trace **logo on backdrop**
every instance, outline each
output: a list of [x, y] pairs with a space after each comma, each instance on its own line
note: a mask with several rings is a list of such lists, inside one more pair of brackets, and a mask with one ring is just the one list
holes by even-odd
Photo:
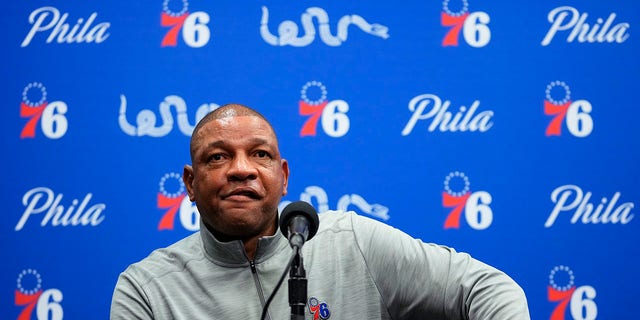
[[200, 216], [196, 206], [190, 200], [186, 193], [186, 189], [181, 175], [177, 173], [167, 173], [160, 179], [159, 186], [159, 191], [157, 195], [157, 208], [161, 210], [166, 210], [158, 225], [158, 230], [174, 230], [174, 226], [177, 214], [178, 220], [183, 227], [190, 231], [197, 231], [199, 228]]
[[486, 46], [490, 42], [491, 36], [491, 31], [488, 25], [490, 18], [486, 12], [479, 11], [470, 13], [468, 9], [468, 0], [461, 0], [462, 5], [459, 11], [454, 12], [449, 8], [450, 0], [444, 0], [442, 4], [443, 10], [441, 13], [441, 25], [449, 30], [446, 34], [442, 42], [442, 46], [458, 46], [461, 30], [464, 41], [469, 45], [477, 48]]
[[299, 115], [308, 117], [307, 121], [303, 125], [300, 132], [300, 137], [309, 136], [316, 136], [318, 123], [320, 122], [322, 129], [328, 136], [336, 138], [344, 136], [350, 130], [350, 120], [346, 113], [349, 111], [349, 104], [343, 100], [337, 100], [327, 101], [327, 89], [320, 81], [310, 81], [303, 86], [301, 92], [301, 99], [299, 102]]
[[[385, 221], [390, 219], [388, 207], [378, 204], [369, 204], [361, 195], [355, 194], [345, 194], [338, 200], [336, 208], [343, 211], [354, 210], [359, 213], [369, 215]], [[300, 195], [300, 200], [313, 205], [315, 198], [316, 208], [320, 214], [329, 210], [329, 201], [328, 196], [324, 189], [318, 186], [308, 186]], [[279, 212], [281, 212], [292, 201], [282, 201], [279, 205]]]
[[163, 122], [156, 127], [156, 115], [152, 110], [146, 109], [142, 110], [136, 115], [136, 126], [129, 123], [126, 116], [127, 106], [127, 101], [125, 95], [121, 94], [120, 97], [121, 102], [118, 121], [120, 127], [125, 134], [132, 136], [140, 136], [161, 137], [165, 136], [173, 129], [174, 121], [171, 111], [171, 107], [175, 107], [177, 115], [177, 122], [179, 130], [185, 135], [191, 136], [196, 124], [211, 111], [217, 109], [220, 105], [213, 103], [207, 104], [203, 104], [197, 109], [194, 124], [190, 124], [187, 113], [187, 106], [185, 101], [181, 97], [174, 95], [167, 96], [159, 105], [160, 116]]
[[93, 12], [88, 18], [78, 18], [75, 22], [67, 23], [69, 17], [69, 13], [62, 13], [55, 7], [48, 6], [35, 9], [29, 16], [28, 21], [32, 26], [21, 44], [21, 48], [29, 45], [36, 34], [43, 32], [48, 32], [48, 36], [45, 43], [50, 43], [54, 41], [60, 44], [67, 43], [103, 43], [109, 36], [108, 30], [110, 26], [110, 22], [104, 22], [93, 24], [96, 22], [97, 12]]
[[33, 216], [45, 213], [40, 223], [42, 227], [49, 225], [56, 227], [60, 226], [64, 227], [71, 226], [98, 226], [104, 219], [103, 211], [107, 208], [104, 203], [99, 203], [89, 206], [93, 195], [92, 193], [88, 193], [81, 201], [74, 199], [66, 206], [61, 203], [63, 199], [63, 194], [56, 194], [50, 189], [46, 187], [36, 187], [26, 192], [22, 199], [22, 203], [26, 207], [20, 219], [15, 227], [15, 231], [21, 231], [29, 218]]
[[[594, 300], [596, 296], [596, 291], [592, 286], [586, 285], [578, 287], [575, 284], [575, 277], [573, 272], [568, 266], [560, 265], [553, 268], [550, 273], [549, 278], [549, 284], [547, 288], [547, 297], [549, 302], [557, 304], [550, 316], [549, 320], [562, 320], [569, 319], [594, 320], [597, 316], [597, 305]], [[569, 307], [571, 318], [565, 318], [567, 307]]]
[[[267, 7], [263, 5], [260, 29], [261, 35], [265, 42], [273, 46], [281, 46], [290, 45], [296, 47], [302, 47], [307, 46], [315, 40], [316, 33], [320, 36], [321, 41], [330, 46], [339, 46], [347, 40], [348, 34], [348, 28], [352, 24], [358, 27], [364, 32], [385, 39], [389, 37], [387, 27], [378, 23], [370, 24], [364, 18], [358, 15], [346, 15], [340, 18], [335, 28], [336, 35], [333, 35], [331, 29], [327, 12], [323, 9], [318, 7], [309, 7], [301, 16], [301, 21], [304, 34], [298, 36], [299, 28], [295, 21], [287, 20], [280, 23], [278, 27], [278, 36], [271, 33], [268, 26], [269, 16], [269, 11]], [[313, 22], [314, 18], [318, 24], [318, 30], [316, 31], [316, 27]]]
[[33, 318], [31, 316], [35, 308], [36, 314], [36, 319], [41, 320], [59, 320], [63, 319], [63, 309], [61, 303], [63, 299], [63, 293], [58, 289], [53, 288], [44, 290], [42, 286], [42, 277], [35, 269], [25, 269], [17, 276], [17, 288], [15, 291], [15, 297], [14, 301], [15, 305], [22, 308], [17, 320], [28, 320]]
[[571, 99], [571, 92], [569, 87], [564, 81], [552, 81], [547, 87], [545, 92], [546, 98], [544, 102], [544, 114], [552, 118], [545, 132], [545, 136], [560, 136], [563, 123], [566, 124], [567, 129], [573, 136], [582, 138], [590, 135], [593, 130], [593, 119], [590, 114], [592, 110], [592, 106], [590, 102], [584, 99], [573, 101]]
[[441, 132], [477, 132], [487, 132], [493, 125], [492, 118], [495, 113], [491, 110], [482, 111], [476, 114], [480, 102], [476, 99], [469, 108], [465, 106], [460, 106], [457, 112], [453, 113], [448, 110], [451, 103], [449, 100], [442, 101], [436, 94], [423, 94], [415, 97], [409, 102], [408, 107], [412, 115], [402, 132], [403, 137], [411, 133], [418, 121], [429, 120], [431, 121], [427, 129], [430, 133], [437, 130]]
[[188, 9], [189, 4], [187, 0], [177, 1], [164, 0], [162, 5], [161, 22], [161, 26], [169, 29], [163, 38], [161, 43], [161, 47], [173, 47], [177, 46], [179, 35], [187, 46], [194, 48], [199, 48], [204, 46], [209, 42], [211, 33], [207, 25], [210, 21], [210, 17], [208, 13], [201, 11], [190, 13]]
[[602, 43], [606, 42], [611, 43], [624, 43], [629, 37], [628, 29], [630, 28], [630, 24], [626, 22], [616, 22], [616, 13], [610, 13], [606, 20], [600, 17], [588, 20], [589, 13], [581, 13], [576, 9], [570, 6], [562, 6], [554, 9], [549, 12], [547, 18], [551, 26], [540, 44], [547, 47], [557, 34], [566, 35], [566, 42], [570, 43], [576, 41], [580, 43]]
[[585, 193], [579, 186], [573, 185], [566, 185], [555, 188], [551, 194], [551, 200], [555, 205], [548, 218], [545, 223], [546, 228], [553, 226], [560, 213], [573, 213], [570, 223], [575, 224], [580, 221], [583, 224], [627, 224], [634, 218], [634, 214], [630, 211], [634, 208], [634, 203], [630, 202], [618, 203], [621, 196], [621, 192], [615, 192], [611, 198], [602, 197], [599, 203], [591, 203], [592, 193], [589, 191]]
[[491, 224], [493, 220], [493, 213], [490, 205], [492, 201], [492, 195], [485, 191], [470, 192], [470, 182], [468, 178], [463, 172], [455, 171], [446, 176], [444, 182], [444, 190], [442, 193], [442, 204], [444, 208], [451, 208], [450, 212], [445, 220], [444, 229], [459, 229], [461, 217], [463, 210], [465, 219], [468, 225], [475, 230], [483, 230], [488, 228]]
[[46, 88], [42, 83], [36, 82], [32, 82], [25, 87], [22, 93], [22, 100], [20, 106], [20, 117], [29, 119], [23, 128], [20, 135], [20, 139], [35, 138], [36, 134], [36, 128], [39, 124], [42, 132], [47, 138], [54, 139], [59, 139], [67, 132], [68, 126], [67, 118], [65, 117], [68, 107], [66, 103], [62, 101], [54, 101], [50, 103], [47, 100], [47, 93]]

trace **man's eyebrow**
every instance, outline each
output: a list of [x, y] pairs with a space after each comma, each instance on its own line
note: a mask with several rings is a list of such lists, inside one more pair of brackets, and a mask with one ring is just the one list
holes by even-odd
[[221, 140], [218, 140], [216, 141], [211, 142], [205, 146], [208, 148], [212, 148], [221, 147], [225, 145], [225, 142]]
[[254, 137], [254, 138], [251, 139], [252, 144], [257, 145], [268, 145], [269, 143], [266, 139]]
[[[267, 139], [265, 139], [261, 138], [255, 137], [249, 140], [251, 144], [255, 146], [260, 145], [271, 145]], [[214, 148], [223, 147], [227, 145], [226, 141], [221, 140], [216, 141], [211, 142], [205, 146], [208, 148]]]

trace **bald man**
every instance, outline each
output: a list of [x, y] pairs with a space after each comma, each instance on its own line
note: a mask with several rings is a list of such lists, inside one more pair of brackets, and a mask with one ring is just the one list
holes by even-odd
[[[287, 191], [289, 172], [288, 162], [281, 157], [275, 132], [265, 117], [251, 108], [237, 104], [229, 104], [212, 111], [196, 125], [190, 143], [191, 164], [184, 167], [183, 178], [190, 200], [195, 202], [201, 217], [200, 231], [166, 248], [156, 250], [143, 260], [128, 267], [119, 277], [112, 299], [111, 319], [260, 319], [265, 300], [273, 291], [292, 254], [288, 241], [278, 230], [278, 204]], [[423, 242], [383, 223], [357, 215], [353, 212], [331, 211], [320, 214], [320, 227], [315, 237], [301, 248], [308, 280], [307, 319], [530, 319], [524, 291], [506, 274], [467, 255], [446, 247]], [[285, 319], [290, 317], [287, 290], [279, 290], [268, 310], [267, 319]]]

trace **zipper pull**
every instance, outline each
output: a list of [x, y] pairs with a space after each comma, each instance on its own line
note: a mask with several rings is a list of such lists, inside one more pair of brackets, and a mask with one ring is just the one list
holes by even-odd
[[251, 272], [255, 274], [256, 272], [257, 274], [257, 270], [255, 265], [255, 261], [253, 260], [249, 260], [251, 271]]

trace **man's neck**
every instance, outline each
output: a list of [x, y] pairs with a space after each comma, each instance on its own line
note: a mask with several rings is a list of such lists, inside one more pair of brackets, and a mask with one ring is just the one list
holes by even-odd
[[242, 241], [246, 255], [249, 260], [254, 260], [260, 238], [267, 236], [272, 236], [276, 233], [278, 228], [277, 219], [275, 221], [271, 228], [270, 228], [261, 234], [244, 238], [240, 237], [229, 236], [219, 232], [210, 226], [204, 223], [205, 226], [219, 242], [228, 242], [238, 240]]

